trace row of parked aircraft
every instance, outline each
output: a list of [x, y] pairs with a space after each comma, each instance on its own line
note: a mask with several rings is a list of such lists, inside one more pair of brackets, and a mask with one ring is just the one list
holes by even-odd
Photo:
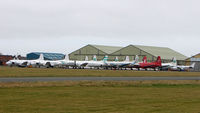
[[31, 66], [34, 67], [48, 67], [46, 68], [53, 67], [64, 67], [83, 68], [87, 67], [91, 68], [95, 68], [100, 69], [98, 68], [111, 69], [120, 69], [125, 68], [125, 69], [129, 68], [132, 70], [133, 68], [137, 68], [138, 70], [143, 69], [147, 70], [148, 69], [150, 68], [156, 70], [166, 70], [181, 71], [185, 71], [191, 69], [193, 69], [195, 65], [195, 63], [189, 66], [179, 65], [178, 66], [175, 58], [173, 58], [172, 62], [168, 63], [163, 63], [161, 62], [161, 58], [162, 57], [158, 56], [156, 61], [154, 62], [147, 62], [147, 57], [145, 56], [142, 61], [143, 62], [139, 62], [139, 58], [137, 54], [134, 61], [130, 61], [128, 55], [124, 61], [118, 61], [118, 57], [116, 57], [115, 61], [108, 61], [108, 56], [105, 56], [103, 60], [99, 61], [97, 61], [96, 55], [94, 55], [93, 60], [89, 61], [87, 56], [86, 55], [85, 61], [81, 61], [69, 60], [69, 58], [67, 54], [63, 60], [57, 60], [53, 61], [49, 60], [44, 60], [43, 54], [41, 54], [39, 58], [40, 59], [32, 60], [23, 60], [15, 59], [11, 60], [6, 63], [8, 66], [12, 66], [27, 67]]

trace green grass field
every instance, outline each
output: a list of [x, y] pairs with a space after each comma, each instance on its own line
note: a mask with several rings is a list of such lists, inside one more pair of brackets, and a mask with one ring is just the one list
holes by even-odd
[[115, 82], [75, 82], [49, 83], [0, 83], [0, 112], [3, 113], [153, 113], [151, 112], [160, 113], [196, 113], [200, 112], [200, 83], [196, 81], [192, 81], [191, 84], [185, 84], [183, 83], [177, 84], [171, 83], [169, 84], [151, 83]]
[[[153, 113], [151, 112], [160, 113], [196, 113], [200, 112], [200, 80], [195, 80], [191, 81], [186, 81], [122, 81], [118, 82], [114, 81], [98, 81], [94, 82], [90, 81], [84, 81], [74, 82], [70, 81], [58, 82], [12, 82], [6, 83], [0, 82], [0, 113]], [[145, 71], [105, 70], [90, 70], [58, 69], [32, 68], [0, 67], [0, 77], [27, 77], [34, 76], [38, 77], [43, 76], [43, 77], [52, 76], [64, 76], [68, 77], [75, 76], [200, 76], [200, 73], [196, 72], [163, 72]]]
[[70, 69], [48, 68], [26, 68], [8, 67], [0, 67], [0, 77], [42, 77], [57, 77], [55, 76], [63, 77], [82, 76], [110, 76], [108, 77], [115, 76], [139, 76], [137, 77], [142, 76], [200, 76], [200, 72], [170, 72], [146, 71], [140, 71], [122, 70], [94, 70], [84, 69], [86, 70], [80, 69]]

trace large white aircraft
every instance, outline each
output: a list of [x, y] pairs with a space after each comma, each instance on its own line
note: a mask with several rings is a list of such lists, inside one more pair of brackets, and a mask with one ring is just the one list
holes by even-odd
[[76, 67], [80, 68], [84, 68], [88, 63], [88, 58], [86, 55], [85, 61], [81, 61], [69, 60], [69, 56], [67, 55], [66, 54], [65, 59], [61, 60], [51, 61], [49, 60], [45, 62], [45, 66], [48, 67], [54, 67], [58, 66], [63, 67], [75, 67], [76, 69]]
[[85, 59], [85, 61], [76, 61], [75, 59], [74, 63], [75, 61], [75, 67], [77, 68], [78, 67], [80, 69], [85, 69], [83, 68], [87, 66], [89, 61], [88, 60], [88, 56], [86, 56]]
[[17, 58], [18, 59], [14, 58], [13, 60], [8, 60], [10, 61], [6, 62], [6, 65], [11, 66], [17, 66], [22, 67], [26, 67], [28, 62], [26, 61], [28, 60], [20, 60]]
[[44, 66], [45, 65], [47, 61], [45, 60], [44, 59], [43, 54], [40, 54], [39, 58], [35, 60], [27, 60], [27, 66], [31, 66], [36, 67]]
[[91, 67], [96, 68], [104, 67], [105, 65], [105, 61], [107, 61], [108, 57], [109, 56], [105, 56], [103, 60], [101, 61], [97, 61], [96, 55], [95, 54], [92, 61], [88, 61], [87, 67], [93, 68]]
[[47, 61], [46, 62], [45, 66], [48, 68], [49, 67], [54, 67], [58, 66], [63, 67], [70, 67], [68, 66], [74, 67], [75, 65], [75, 61], [71, 60], [69, 60], [69, 56], [67, 55], [64, 56], [66, 57], [62, 60], [50, 61], [51, 60]]
[[161, 70], [169, 70], [170, 66], [171, 67], [177, 66], [177, 62], [175, 57], [173, 57], [172, 60], [172, 62], [166, 63], [162, 63], [160, 69]]
[[142, 63], [147, 62], [147, 60], [143, 58], [143, 61], [141, 62], [139, 62], [139, 56], [137, 55], [136, 54], [135, 58], [136, 59], [127, 66], [129, 69], [130, 67], [132, 71], [134, 67], [135, 68], [138, 68], [139, 71], [139, 66], [140, 64], [138, 63]]
[[[126, 56], [125, 60], [123, 61], [116, 61], [118, 60], [112, 61], [106, 61], [105, 63], [105, 67], [116, 68], [126, 68], [130, 66], [130, 65], [134, 65], [136, 62], [136, 60], [132, 61], [129, 60], [129, 56]], [[116, 59], [118, 58], [117, 56]]]

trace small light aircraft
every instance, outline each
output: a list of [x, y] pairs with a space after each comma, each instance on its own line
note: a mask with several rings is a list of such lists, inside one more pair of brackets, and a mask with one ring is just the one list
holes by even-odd
[[180, 65], [173, 66], [169, 68], [169, 70], [176, 71], [189, 71], [190, 69], [194, 69], [195, 65], [195, 63], [192, 63], [190, 66]]

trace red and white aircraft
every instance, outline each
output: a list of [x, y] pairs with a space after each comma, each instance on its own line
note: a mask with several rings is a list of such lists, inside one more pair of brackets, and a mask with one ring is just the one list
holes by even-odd
[[146, 68], [151, 68], [155, 70], [157, 69], [155, 68], [158, 68], [162, 66], [161, 62], [161, 58], [162, 57], [158, 56], [156, 61], [154, 62], [147, 62], [147, 58], [146, 55], [143, 59], [143, 62], [141, 62], [137, 64], [135, 64], [135, 67], [139, 69], [138, 70], [141, 68], [145, 69], [146, 70], [148, 69]]

